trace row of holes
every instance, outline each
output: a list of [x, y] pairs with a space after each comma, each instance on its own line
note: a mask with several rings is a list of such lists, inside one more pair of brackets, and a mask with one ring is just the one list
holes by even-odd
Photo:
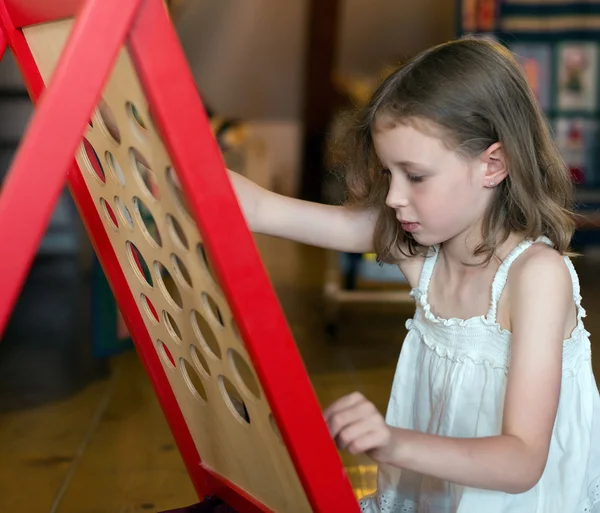
[[[162, 246], [162, 239], [158, 226], [149, 210], [139, 198], [133, 197], [134, 213], [145, 237], [158, 245]], [[114, 201], [119, 217], [105, 198], [100, 197], [100, 206], [105, 218], [113, 229], [118, 230], [119, 226], [119, 218], [126, 223], [130, 230], [134, 230], [134, 219], [126, 205], [119, 197], [115, 196]], [[166, 214], [166, 221], [171, 238], [178, 248], [187, 251], [189, 247], [188, 239], [176, 218], [170, 214]], [[146, 284], [152, 287], [151, 277], [146, 263], [137, 247], [133, 243], [128, 242], [128, 253], [136, 264], [133, 268], [138, 270], [138, 277]], [[174, 252], [171, 259], [175, 272], [183, 286], [193, 287], [191, 276], [184, 263]], [[205, 268], [213, 279], [217, 283], [216, 277], [203, 245], [199, 243], [196, 247], [197, 254]], [[181, 309], [181, 300], [179, 292], [174, 290], [175, 297], [170, 297]]]
[[[251, 369], [243, 357], [238, 352], [233, 349], [228, 349], [228, 360], [230, 365], [239, 381], [243, 386], [243, 389], [255, 399], [260, 399], [260, 389]], [[205, 379], [210, 379], [212, 375], [210, 364], [204, 356], [202, 352], [192, 343], [189, 348], [191, 357], [197, 368]], [[158, 340], [159, 351], [162, 355], [165, 362], [171, 368], [175, 368], [175, 360], [168, 348], [168, 345]], [[191, 380], [195, 383], [198, 382], [196, 389], [200, 397], [206, 401], [207, 400], [206, 393], [201, 382], [197, 380]], [[244, 401], [236, 391], [234, 395], [238, 401]]]
[[[209, 324], [203, 316], [194, 309], [192, 309], [190, 315], [190, 320], [194, 333], [206, 351], [221, 360], [222, 354], [217, 338]], [[162, 314], [163, 321], [172, 339], [179, 344], [184, 342], [181, 330], [169, 312], [163, 309]], [[156, 325], [160, 323], [160, 318], [156, 309], [150, 299], [145, 294], [141, 294], [141, 299], [144, 312], [151, 322]]]
[[[129, 151], [135, 178], [148, 198], [155, 201], [160, 199], [160, 193], [156, 177], [147, 161], [137, 149], [132, 147]], [[221, 352], [215, 335], [206, 320], [197, 312], [192, 310], [192, 326], [204, 348], [220, 360]], [[231, 382], [221, 374], [218, 378], [221, 390], [230, 410], [248, 424], [250, 420], [244, 401]], [[142, 222], [143, 230], [152, 245], [163, 246], [160, 233], [150, 210], [139, 197], [134, 197], [133, 202], [136, 214]], [[247, 363], [236, 351], [231, 348], [228, 352], [232, 366], [247, 390], [258, 400], [260, 394], [259, 387]], [[197, 373], [185, 358], [180, 358], [180, 367], [186, 382], [196, 397], [207, 400], [206, 392]], [[117, 146], [121, 144], [120, 130], [109, 106], [102, 99], [98, 110], [105, 130]], [[128, 241], [128, 255], [139, 278], [151, 287], [153, 286], [151, 274], [145, 261], [134, 244]], [[84, 139], [84, 149], [96, 178], [106, 184], [106, 174], [97, 153], [87, 139]], [[166, 170], [168, 182], [180, 207], [187, 216], [191, 217], [184, 195], [174, 170], [170, 167]], [[167, 223], [173, 239], [181, 249], [188, 250], [189, 246], [186, 235], [176, 218], [168, 213]], [[155, 269], [168, 298], [181, 309], [183, 305], [178, 290], [166, 287], [163, 278], [170, 275], [161, 262], [155, 262]], [[105, 158], [112, 175], [122, 187], [126, 184], [125, 174], [118, 161], [111, 152], [106, 151]], [[125, 107], [138, 135], [145, 135], [146, 124], [134, 104], [128, 101]], [[181, 259], [174, 253], [171, 258], [176, 274], [187, 286], [192, 287], [191, 278]], [[190, 348], [192, 359], [208, 379], [211, 375], [210, 367], [201, 352], [192, 344]], [[163, 310], [164, 321], [175, 342], [182, 342], [181, 332], [170, 314]], [[115, 204], [127, 226], [133, 230], [133, 220], [129, 211], [120, 198], [115, 197]], [[220, 325], [224, 326], [222, 316], [216, 304], [208, 294], [203, 293], [204, 302]], [[107, 218], [116, 230], [119, 226], [117, 218], [105, 199], [101, 197], [101, 205]], [[158, 313], [146, 295], [141, 295], [144, 306], [152, 321], [159, 322]], [[159, 350], [168, 366], [175, 368], [175, 362], [166, 345], [158, 340]], [[211, 276], [216, 279], [201, 243], [197, 247], [198, 253]], [[280, 434], [271, 414], [270, 423], [274, 431]], [[167, 282], [175, 284], [171, 278]], [[235, 325], [231, 325], [236, 333]]]
[[[121, 145], [121, 132], [113, 112], [111, 108], [104, 99], [101, 99], [98, 105], [98, 114], [101, 121], [101, 125], [103, 130], [115, 144]], [[126, 112], [134, 131], [137, 135], [142, 137], [146, 136], [148, 128], [146, 123], [138, 109], [133, 103], [128, 101], [125, 105]], [[90, 126], [94, 126], [91, 121]]]
[[[191, 358], [196, 365], [195, 369], [184, 356], [179, 359], [179, 368], [183, 378], [194, 397], [201, 402], [208, 402], [208, 396], [199, 374], [196, 370], [197, 367], [205, 380], [211, 377], [210, 370], [206, 361], [193, 344], [190, 347]], [[251, 424], [249, 412], [242, 396], [232, 382], [223, 375], [218, 375], [217, 379], [222, 396], [230, 410], [236, 419], [246, 424]], [[257, 398], [259, 397], [259, 390], [255, 380], [247, 381], [247, 376], [252, 376], [251, 372], [244, 359], [234, 350], [230, 349], [229, 354], [231, 366], [244, 387], [245, 391]], [[168, 368], [175, 369], [177, 365], [166, 344], [159, 340], [157, 340], [158, 351]], [[272, 414], [269, 414], [269, 423], [280, 441], [281, 436]]]
[[[160, 190], [156, 175], [145, 157], [136, 148], [130, 147], [129, 152], [134, 177], [147, 200], [154, 202], [160, 200]], [[84, 137], [83, 144], [83, 149], [89, 165], [85, 166], [92, 171], [92, 176], [102, 184], [106, 184], [106, 174], [103, 164], [96, 151], [89, 141]], [[169, 165], [165, 171], [168, 184], [180, 209], [188, 218], [192, 218], [189, 208], [178, 177], [174, 169]], [[126, 177], [123, 169], [119, 162], [110, 151], [106, 151], [104, 158], [114, 180], [123, 188], [126, 184]], [[160, 240], [155, 241], [160, 247]]]

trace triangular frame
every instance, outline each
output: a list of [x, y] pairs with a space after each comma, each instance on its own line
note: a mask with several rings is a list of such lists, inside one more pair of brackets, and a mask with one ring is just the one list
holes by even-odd
[[[234, 484], [204, 466], [188, 429], [101, 220], [74, 157], [120, 48], [127, 44], [151, 106], [154, 119], [180, 177], [190, 209], [213, 260], [214, 268], [242, 335], [264, 391], [313, 511], [346, 513], [360, 510], [336, 449], [330, 437], [306, 371], [232, 189], [222, 159], [177, 36], [162, 0], [0, 0], [0, 55], [7, 45], [15, 56], [36, 109], [0, 194], [0, 282], [4, 283], [0, 298], [0, 336], [5, 328], [60, 193], [67, 182], [172, 431], [199, 497], [215, 494], [241, 512], [269, 510]], [[75, 16], [76, 23], [47, 90], [44, 85], [21, 27]]]

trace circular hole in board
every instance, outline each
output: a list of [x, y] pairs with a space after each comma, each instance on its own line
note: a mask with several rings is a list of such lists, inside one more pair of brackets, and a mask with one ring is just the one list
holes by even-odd
[[113, 229], [118, 230], [118, 221], [116, 216], [113, 210], [109, 204], [105, 199], [101, 197], [100, 202], [103, 214], [106, 219], [109, 223]]
[[182, 375], [190, 390], [195, 397], [204, 401], [207, 401], [208, 399], [206, 391], [198, 374], [194, 368], [183, 356], [180, 360], [180, 367]]
[[168, 213], [166, 217], [169, 232], [175, 244], [176, 244], [181, 248], [187, 250], [189, 249], [188, 240], [183, 229], [178, 221], [175, 217]]
[[180, 309], [183, 309], [183, 300], [175, 281], [166, 267], [160, 261], [154, 261], [155, 270], [161, 281], [161, 288], [168, 301], [174, 306]]
[[129, 229], [133, 230], [134, 226], [133, 219], [129, 210], [122, 200], [118, 196], [114, 196], [114, 201], [121, 217], [125, 222]]
[[283, 443], [282, 437], [279, 429], [272, 413], [270, 413], [269, 416], [269, 423], [273, 431], [280, 442]]
[[145, 294], [141, 294], [142, 307], [146, 315], [153, 324], [159, 324], [159, 317], [156, 309], [153, 304], [150, 300]]
[[143, 233], [152, 245], [160, 247], [162, 246], [162, 241], [159, 230], [151, 211], [139, 197], [135, 196], [133, 199], [134, 208], [141, 226], [143, 227]]
[[112, 110], [105, 100], [101, 99], [98, 105], [98, 110], [99, 116], [102, 122], [103, 127], [112, 140], [118, 144], [122, 143], [121, 142], [121, 136], [119, 128], [116, 119]]
[[146, 131], [147, 127], [145, 122], [139, 111], [133, 103], [128, 101], [126, 104], [126, 109], [129, 116], [134, 126], [138, 132], [143, 135]]
[[126, 244], [129, 261], [137, 277], [143, 283], [151, 287], [153, 286], [152, 276], [149, 268], [139, 249], [131, 241], [127, 241]]
[[175, 368], [176, 366], [175, 361], [173, 357], [166, 344], [164, 344], [161, 340], [157, 340], [158, 351], [161, 357], [167, 366], [171, 368]]
[[202, 296], [205, 306], [215, 320], [215, 321], [219, 323], [222, 328], [224, 325], [223, 317], [219, 308], [215, 300], [206, 292], [202, 292]]
[[173, 339], [179, 344], [183, 339], [181, 332], [176, 322], [172, 316], [167, 311], [163, 311], [163, 315], [165, 323], [167, 330]]
[[120, 165], [118, 161], [110, 151], [105, 151], [105, 157], [108, 164], [109, 169], [114, 178], [121, 186], [125, 186], [125, 176], [123, 170]]
[[195, 310], [192, 310], [192, 327], [202, 347], [211, 354], [220, 359], [222, 353], [217, 339], [212, 329], [209, 324], [203, 316]]
[[196, 248], [197, 250], [198, 256], [204, 266], [209, 273], [214, 282], [218, 285], [218, 281], [214, 272], [212, 265], [209, 260], [208, 256], [203, 244], [199, 243]]
[[228, 353], [230, 361], [235, 373], [248, 392], [253, 395], [256, 399], [260, 399], [260, 389], [256, 378], [253, 371], [244, 358], [238, 352], [233, 349], [229, 349]]
[[189, 210], [188, 205], [186, 200], [178, 177], [176, 173], [172, 167], [168, 167], [166, 171], [167, 181], [169, 185], [177, 203], [182, 212], [186, 214], [190, 218], [192, 218], [191, 214]]
[[240, 420], [246, 423], [250, 423], [250, 419], [246, 405], [244, 402], [242, 397], [236, 388], [227, 377], [220, 375], [218, 379], [222, 395], [230, 410], [238, 420]]
[[99, 158], [95, 150], [89, 141], [85, 137], [83, 140], [84, 152], [90, 167], [93, 172], [93, 176], [97, 179], [103, 184], [107, 183], [105, 173]]
[[193, 361], [199, 369], [201, 373], [204, 373], [206, 377], [210, 377], [211, 373], [210, 372], [210, 368], [207, 361], [200, 350], [197, 349], [195, 345], [191, 344], [190, 347], [190, 353]]
[[176, 254], [172, 254], [171, 259], [174, 271], [176, 276], [181, 283], [186, 286], [192, 288], [193, 286], [191, 278], [186, 266], [183, 262]]
[[132, 147], [129, 151], [134, 172], [136, 175], [141, 186], [145, 193], [154, 199], [158, 200], [160, 196], [158, 182], [155, 174], [152, 170], [147, 160], [137, 149]]
[[238, 341], [242, 342], [242, 339], [240, 334], [236, 323], [234, 319], [232, 317], [231, 322], [231, 328], [234, 334], [234, 335], [238, 340]]

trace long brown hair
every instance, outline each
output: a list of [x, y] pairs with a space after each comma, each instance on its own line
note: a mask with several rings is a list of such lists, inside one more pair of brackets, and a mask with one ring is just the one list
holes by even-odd
[[484, 238], [474, 254], [484, 256], [486, 263], [492, 258], [497, 247], [505, 241], [511, 233], [518, 233], [527, 238], [548, 237], [559, 252], [567, 254], [574, 229], [571, 207], [573, 188], [569, 172], [560, 155], [547, 121], [518, 63], [510, 51], [498, 43], [470, 38], [466, 38], [435, 46], [422, 53], [384, 80], [365, 107], [353, 119], [352, 128], [345, 134], [344, 155], [348, 205], [381, 209], [374, 236], [374, 246], [380, 261], [393, 262], [398, 250], [411, 255], [422, 254], [425, 249], [399, 228], [394, 211], [384, 204], [389, 185], [388, 178], [380, 173], [381, 166], [375, 154], [372, 134], [376, 120], [384, 114], [396, 123], [408, 123], [421, 118], [440, 128], [446, 144], [466, 157], [477, 157], [495, 142], [501, 142], [508, 168], [508, 177], [500, 183], [482, 221]]

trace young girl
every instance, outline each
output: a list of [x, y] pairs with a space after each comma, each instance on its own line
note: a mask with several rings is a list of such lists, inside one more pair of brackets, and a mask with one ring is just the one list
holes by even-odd
[[347, 169], [349, 202], [343, 207], [314, 204], [273, 194], [232, 173], [234, 186], [251, 230], [345, 252], [377, 252], [380, 260], [397, 264], [410, 283], [417, 307], [415, 317], [407, 322], [408, 335], [402, 347], [385, 420], [368, 399], [357, 393], [340, 399], [325, 411], [325, 419], [338, 446], [354, 454], [365, 452], [379, 464], [378, 492], [360, 502], [362, 511], [444, 513], [600, 513], [600, 398], [591, 367], [589, 333], [585, 331], [578, 278], [567, 253], [574, 226], [570, 209], [572, 190], [569, 174], [558, 153], [547, 124], [516, 61], [505, 47], [487, 41], [462, 39], [429, 49], [384, 81], [357, 120]]

